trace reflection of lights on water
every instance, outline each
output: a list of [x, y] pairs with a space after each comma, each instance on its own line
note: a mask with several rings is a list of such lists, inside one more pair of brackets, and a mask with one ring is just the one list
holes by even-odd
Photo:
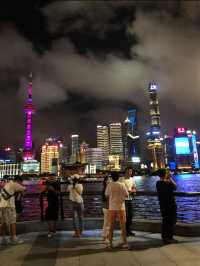
[[177, 179], [181, 178], [182, 179], [186, 179], [191, 178], [194, 176], [191, 174], [180, 174], [176, 176], [179, 178]]
[[134, 180], [135, 179], [139, 180], [143, 178], [143, 176], [134, 176]]

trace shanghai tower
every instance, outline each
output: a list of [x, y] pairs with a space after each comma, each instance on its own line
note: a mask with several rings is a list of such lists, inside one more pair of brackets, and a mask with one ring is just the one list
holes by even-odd
[[26, 118], [25, 123], [25, 140], [23, 154], [23, 158], [25, 161], [34, 159], [34, 155], [32, 141], [32, 116], [35, 112], [35, 108], [32, 102], [32, 74], [30, 74], [29, 79], [27, 100], [25, 106], [24, 110]]
[[151, 162], [152, 166], [150, 167], [154, 170], [164, 167], [164, 158], [163, 141], [160, 130], [161, 123], [160, 122], [160, 114], [158, 98], [157, 91], [158, 87], [156, 83], [152, 82], [151, 82], [148, 87], [149, 95], [150, 117], [150, 130], [147, 134], [147, 148], [149, 151], [149, 158]]

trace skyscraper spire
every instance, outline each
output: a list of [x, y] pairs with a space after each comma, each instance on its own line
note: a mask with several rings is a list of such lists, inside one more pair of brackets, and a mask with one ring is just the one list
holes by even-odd
[[151, 162], [152, 166], [152, 170], [156, 171], [159, 167], [160, 168], [164, 167], [164, 157], [163, 140], [161, 136], [160, 127], [161, 123], [160, 122], [160, 115], [158, 97], [157, 92], [158, 86], [154, 81], [150, 83], [149, 84], [148, 90], [149, 94], [149, 98], [150, 114], [150, 130], [147, 134], [147, 148], [149, 151], [149, 158]]
[[32, 102], [32, 73], [30, 73], [29, 77], [28, 92], [28, 96], [24, 111], [25, 111], [26, 118], [25, 127], [25, 141], [23, 155], [23, 159], [25, 160], [29, 160], [34, 159], [34, 156], [32, 144], [32, 116], [35, 112], [35, 109]]

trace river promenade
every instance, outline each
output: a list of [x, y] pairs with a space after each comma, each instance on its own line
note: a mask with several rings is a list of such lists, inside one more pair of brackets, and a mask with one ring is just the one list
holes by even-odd
[[135, 238], [129, 238], [129, 242], [130, 250], [126, 251], [120, 249], [116, 244], [120, 243], [115, 240], [115, 247], [113, 251], [107, 251], [105, 245], [101, 238], [101, 230], [93, 230], [91, 231], [85, 231], [83, 237], [80, 239], [73, 239], [71, 230], [67, 232], [61, 231], [51, 239], [47, 239], [46, 233], [42, 232], [38, 233], [28, 233], [20, 236], [25, 240], [24, 244], [14, 246], [10, 246], [0, 249], [0, 265], [25, 266], [116, 266], [120, 265], [125, 266], [179, 266], [200, 266], [200, 237], [183, 237], [179, 236], [175, 237], [180, 241], [177, 244], [163, 245], [159, 234], [146, 233], [137, 231]]

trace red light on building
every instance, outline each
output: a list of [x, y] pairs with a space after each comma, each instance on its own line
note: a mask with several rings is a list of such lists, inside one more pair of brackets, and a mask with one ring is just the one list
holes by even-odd
[[185, 133], [186, 131], [186, 129], [184, 128], [177, 128], [177, 132], [180, 133]]

